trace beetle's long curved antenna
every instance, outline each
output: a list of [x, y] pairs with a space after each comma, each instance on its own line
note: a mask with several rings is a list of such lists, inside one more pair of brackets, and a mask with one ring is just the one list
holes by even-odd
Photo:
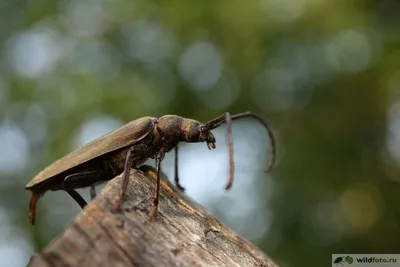
[[234, 178], [234, 156], [233, 147], [232, 132], [231, 121], [231, 117], [229, 112], [226, 112], [225, 117], [226, 125], [227, 125], [226, 129], [227, 141], [228, 150], [229, 160], [229, 179], [225, 189], [228, 190], [232, 187], [233, 182]]
[[226, 121], [226, 113], [225, 113], [214, 119], [204, 123], [203, 130], [206, 131], [212, 130], [218, 127], [223, 123]]
[[231, 123], [231, 119], [233, 119], [228, 111], [226, 113], [212, 120], [205, 123], [203, 127], [203, 131], [208, 131], [214, 129], [218, 127], [223, 123], [225, 122], [227, 125], [226, 131], [228, 147], [229, 161], [229, 174], [228, 183], [224, 189], [229, 190], [232, 186], [234, 178], [234, 168], [233, 147], [232, 134]]
[[275, 138], [272, 131], [265, 120], [261, 117], [258, 115], [248, 111], [231, 116], [232, 121], [233, 120], [246, 117], [251, 117], [257, 120], [266, 128], [268, 136], [269, 136], [271, 149], [271, 157], [269, 162], [265, 170], [265, 172], [270, 172], [274, 166], [275, 165], [276, 157], [276, 149]]
[[[269, 136], [271, 148], [271, 158], [265, 170], [265, 172], [270, 172], [272, 169], [275, 163], [276, 157], [276, 153], [275, 138], [272, 131], [264, 119], [257, 115], [253, 113], [248, 111], [249, 112], [245, 112], [237, 114], [231, 116], [231, 120], [234, 120], [247, 117], [251, 117], [257, 120], [266, 128], [268, 136]], [[224, 114], [210, 121], [206, 122], [204, 126], [204, 130], [211, 130], [216, 128], [226, 121], [226, 115]]]
[[161, 156], [162, 155], [158, 154], [155, 159], [156, 163], [156, 173], [157, 177], [155, 194], [154, 197], [153, 202], [153, 206], [151, 210], [149, 215], [150, 219], [154, 220], [156, 218], [158, 207], [159, 200], [160, 184], [160, 179], [161, 161]]
[[184, 192], [185, 188], [181, 186], [179, 182], [178, 165], [178, 146], [179, 145], [175, 146], [174, 155], [174, 178], [175, 184], [180, 191]]

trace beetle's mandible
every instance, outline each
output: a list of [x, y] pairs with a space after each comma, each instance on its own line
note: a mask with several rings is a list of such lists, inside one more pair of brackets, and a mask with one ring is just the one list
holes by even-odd
[[233, 147], [231, 125], [232, 120], [247, 117], [251, 117], [259, 121], [267, 130], [271, 146], [271, 158], [265, 171], [271, 171], [275, 161], [275, 142], [273, 134], [265, 121], [258, 115], [248, 112], [231, 115], [228, 112], [206, 123], [174, 115], [166, 115], [159, 118], [151, 117], [144, 117], [133, 121], [97, 139], [64, 157], [50, 165], [38, 174], [26, 185], [26, 189], [32, 192], [29, 208], [29, 220], [30, 224], [35, 224], [35, 212], [38, 199], [47, 191], [65, 190], [82, 208], [88, 203], [74, 190], [78, 188], [91, 187], [91, 199], [97, 195], [93, 187], [98, 183], [109, 180], [122, 173], [120, 190], [114, 206], [117, 211], [123, 202], [127, 187], [131, 168], [137, 168], [149, 158], [155, 159], [156, 165], [157, 179], [150, 217], [155, 219], [159, 199], [161, 163], [165, 154], [175, 148], [175, 174], [174, 181], [179, 190], [185, 190], [179, 183], [178, 168], [178, 143], [183, 142], [205, 142], [210, 150], [215, 148], [215, 138], [211, 131], [226, 122], [226, 129], [229, 157], [229, 177], [226, 190], [231, 188], [234, 176]]

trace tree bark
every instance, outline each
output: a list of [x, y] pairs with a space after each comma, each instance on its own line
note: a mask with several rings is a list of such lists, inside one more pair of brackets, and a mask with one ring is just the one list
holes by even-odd
[[145, 166], [141, 171], [132, 169], [127, 194], [120, 212], [113, 211], [113, 204], [120, 189], [120, 177], [116, 177], [108, 183], [97, 198], [90, 203], [85, 208], [62, 234], [57, 238], [43, 251], [37, 254], [30, 265], [34, 267], [99, 266], [119, 266], [123, 267], [132, 266], [166, 266], [261, 266], [278, 267], [272, 261], [253, 245], [236, 234], [199, 206], [177, 191], [163, 175], [161, 182], [160, 200], [157, 218], [154, 222], [149, 220], [150, 204], [154, 194], [156, 175], [153, 168]]

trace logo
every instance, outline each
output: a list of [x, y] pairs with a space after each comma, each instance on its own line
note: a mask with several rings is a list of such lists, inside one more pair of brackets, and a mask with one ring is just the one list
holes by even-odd
[[342, 257], [337, 257], [333, 262], [337, 267], [340, 263], [340, 265], [345, 265], [342, 263], [346, 263], [351, 264], [353, 263], [353, 258], [350, 256], [344, 256]]

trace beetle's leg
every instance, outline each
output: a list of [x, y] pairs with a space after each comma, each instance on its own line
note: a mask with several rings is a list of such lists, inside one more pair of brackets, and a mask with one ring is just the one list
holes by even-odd
[[174, 178], [175, 184], [179, 190], [183, 192], [185, 189], [185, 188], [181, 186], [179, 182], [178, 167], [178, 146], [175, 147], [174, 164]]
[[89, 171], [76, 173], [69, 175], [64, 178], [64, 185], [63, 183], [64, 188], [74, 189], [78, 188], [82, 188], [91, 186], [99, 181], [108, 180], [112, 178], [112, 175], [108, 172], [101, 170], [97, 170], [99, 171]]
[[126, 191], [128, 184], [130, 172], [133, 162], [132, 163], [133, 152], [132, 154], [133, 147], [131, 147], [127, 152], [126, 156], [124, 169], [123, 174], [121, 178], [121, 186], [119, 194], [114, 204], [114, 210], [118, 211], [124, 199], [126, 192]]
[[81, 188], [91, 186], [90, 192], [91, 200], [93, 200], [96, 196], [96, 192], [94, 189], [94, 184], [100, 181], [108, 180], [112, 177], [109, 172], [103, 171], [89, 171], [85, 172], [82, 172], [69, 175], [64, 179], [64, 185], [63, 183], [64, 188], [71, 197], [83, 208], [87, 203], [76, 191], [72, 190], [76, 188]]
[[90, 188], [90, 194], [91, 200], [94, 200], [96, 197], [96, 190], [94, 185], [93, 184]]
[[160, 176], [161, 162], [161, 158], [159, 153], [156, 157], [156, 173], [157, 177], [155, 195], [153, 201], [153, 205], [149, 215], [150, 219], [153, 220], [156, 218], [158, 207], [159, 200], [160, 182]]
[[72, 189], [65, 189], [65, 190], [78, 204], [82, 209], [87, 205], [87, 203], [81, 195], [76, 191]]
[[130, 173], [130, 171], [133, 165], [136, 165], [136, 163], [133, 163], [133, 158], [135, 155], [139, 155], [141, 154], [145, 155], [148, 153], [148, 149], [131, 147], [127, 152], [126, 157], [124, 169], [121, 179], [121, 186], [119, 194], [114, 204], [114, 210], [118, 211], [124, 200], [124, 199], [128, 185]]

